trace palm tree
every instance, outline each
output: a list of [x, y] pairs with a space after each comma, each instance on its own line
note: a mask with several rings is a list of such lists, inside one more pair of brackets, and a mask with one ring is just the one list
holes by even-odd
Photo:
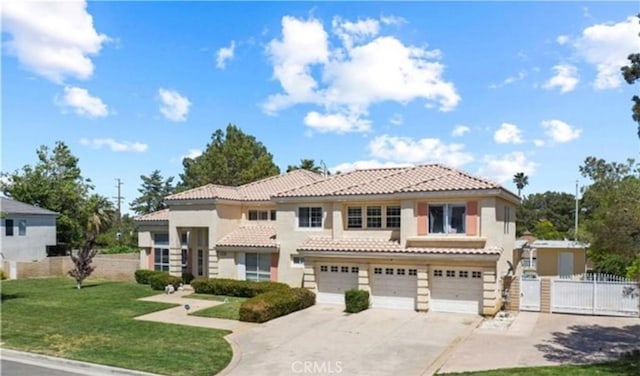
[[301, 169], [303, 169], [311, 171], [317, 173], [321, 173], [322, 171], [322, 167], [315, 165], [315, 161], [312, 159], [301, 159], [299, 167], [298, 165], [289, 165], [287, 168], [286, 172], [290, 172], [294, 170]]
[[515, 183], [518, 190], [518, 196], [521, 196], [521, 192], [524, 187], [528, 185], [528, 176], [523, 173], [525, 172], [519, 172], [514, 175], [513, 182]]

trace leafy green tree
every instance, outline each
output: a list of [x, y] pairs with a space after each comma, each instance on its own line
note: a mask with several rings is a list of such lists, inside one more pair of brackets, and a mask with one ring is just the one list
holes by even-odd
[[519, 172], [515, 174], [513, 179], [513, 183], [515, 183], [518, 190], [518, 196], [521, 196], [521, 192], [524, 187], [528, 185], [528, 176], [523, 173], [525, 172]]
[[138, 251], [138, 237], [136, 225], [134, 221], [134, 217], [128, 214], [124, 214], [121, 219], [120, 228], [116, 226], [111, 226], [108, 230], [104, 231], [98, 235], [95, 242], [101, 253], [130, 253]]
[[303, 169], [311, 171], [317, 173], [322, 173], [323, 171], [322, 167], [316, 165], [314, 160], [312, 159], [301, 159], [299, 165], [288, 165], [286, 172], [290, 172], [299, 169]]
[[[640, 79], [640, 53], [633, 53], [628, 56], [629, 65], [621, 68], [622, 74], [625, 80], [629, 84], [633, 84]], [[638, 123], [638, 136], [640, 139], [640, 98], [637, 94], [632, 97], [633, 104], [632, 107], [632, 117], [634, 121]], [[640, 22], [640, 12], [637, 16]]]
[[586, 210], [585, 227], [591, 236], [590, 258], [594, 261], [597, 270], [618, 275], [623, 275], [628, 272], [633, 273], [633, 266], [640, 255], [640, 166], [630, 159], [625, 163], [608, 162], [590, 156], [579, 169], [583, 176], [588, 178], [593, 182], [585, 190], [583, 194], [583, 206]]
[[106, 198], [97, 194], [93, 194], [84, 202], [82, 214], [82, 220], [85, 224], [85, 232], [84, 241], [79, 251], [75, 254], [70, 255], [75, 267], [67, 273], [76, 280], [78, 290], [81, 289], [83, 281], [96, 269], [91, 265], [92, 261], [98, 250], [95, 246], [95, 242], [98, 235], [110, 227], [116, 216], [116, 211], [112, 203]]
[[93, 188], [89, 179], [83, 178], [81, 170], [78, 166], [78, 158], [73, 155], [65, 143], [57, 141], [52, 149], [46, 146], [41, 146], [36, 150], [38, 162], [35, 166], [25, 165], [21, 170], [17, 170], [11, 173], [2, 173], [3, 178], [0, 184], [0, 188], [5, 195], [16, 200], [48, 209], [59, 213], [57, 220], [57, 243], [66, 248], [80, 245], [84, 234], [85, 227], [81, 220], [82, 216], [83, 204], [88, 194]]
[[535, 232], [534, 230], [541, 220], [545, 220], [550, 222], [559, 233], [563, 234], [558, 238], [568, 237], [572, 238], [574, 225], [575, 199], [574, 195], [563, 192], [556, 192], [549, 191], [542, 193], [530, 194], [523, 199], [517, 209], [516, 218], [516, 232], [518, 236], [522, 235], [525, 231]]
[[193, 188], [211, 183], [224, 185], [237, 186], [279, 174], [281, 170], [273, 163], [273, 156], [267, 151], [266, 147], [253, 136], [243, 133], [241, 129], [230, 123], [225, 131], [218, 129], [212, 134], [211, 141], [201, 155], [195, 158], [185, 158], [183, 162], [184, 172], [180, 175], [181, 181], [177, 190], [183, 190]]
[[170, 194], [174, 193], [175, 189], [172, 183], [174, 178], [170, 177], [166, 179], [163, 178], [159, 170], [154, 170], [149, 176], [141, 175], [142, 184], [138, 191], [141, 195], [130, 203], [130, 209], [138, 215], [142, 215], [154, 212], [165, 208], [164, 198]]
[[557, 230], [553, 223], [548, 220], [544, 219], [538, 221], [534, 227], [532, 232], [533, 236], [537, 239], [550, 240], [562, 240], [564, 237], [563, 233]]

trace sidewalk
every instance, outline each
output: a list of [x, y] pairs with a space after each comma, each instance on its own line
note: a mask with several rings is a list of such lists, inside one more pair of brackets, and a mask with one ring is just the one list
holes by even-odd
[[[194, 316], [188, 314], [196, 311], [222, 304], [224, 303], [220, 301], [186, 298], [185, 296], [192, 294], [194, 290], [186, 290], [182, 291], [177, 291], [172, 294], [161, 294], [139, 299], [145, 301], [177, 304], [179, 306], [136, 317], [135, 320], [149, 321], [181, 325], [201, 327], [215, 329], [229, 330], [235, 332], [242, 331], [256, 326], [256, 324], [232, 320]], [[186, 305], [189, 305], [189, 310], [186, 309]]]

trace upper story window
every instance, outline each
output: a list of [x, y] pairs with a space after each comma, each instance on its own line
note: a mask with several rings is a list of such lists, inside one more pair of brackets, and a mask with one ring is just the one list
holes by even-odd
[[183, 232], [182, 234], [181, 232], [181, 246], [186, 247], [188, 246], [188, 234], [187, 232]]
[[466, 205], [454, 203], [452, 204], [429, 204], [428, 209], [428, 215], [429, 233], [465, 233], [466, 211]]
[[154, 234], [154, 244], [157, 246], [161, 245], [165, 245], [168, 246], [169, 244], [169, 235], [166, 233], [158, 233]]
[[5, 219], [5, 236], [14, 236], [14, 220], [12, 219]]
[[367, 206], [367, 228], [382, 228], [382, 206]]
[[511, 218], [511, 207], [507, 206], [505, 206], [504, 209], [504, 226], [503, 230], [504, 234], [509, 234], [509, 229]]
[[362, 228], [362, 208], [360, 207], [348, 207], [347, 210], [347, 227], [350, 228]]
[[322, 228], [322, 207], [298, 207], [298, 228]]
[[386, 227], [389, 228], [400, 228], [401, 219], [401, 213], [400, 206], [387, 206], [386, 209]]
[[270, 210], [270, 219], [271, 221], [275, 221], [276, 219], [276, 210], [274, 209], [275, 210]]
[[21, 236], [26, 236], [27, 228], [27, 220], [19, 220], [18, 223], [18, 235]]
[[248, 213], [248, 220], [251, 221], [267, 221], [269, 218], [269, 211], [265, 210], [249, 210]]

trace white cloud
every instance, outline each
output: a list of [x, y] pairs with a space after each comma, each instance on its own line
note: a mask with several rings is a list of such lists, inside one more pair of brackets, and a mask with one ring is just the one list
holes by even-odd
[[405, 18], [398, 16], [391, 15], [389, 16], [384, 16], [384, 15], [380, 17], [380, 22], [386, 25], [398, 25], [407, 24], [408, 22]]
[[500, 127], [494, 134], [494, 140], [496, 143], [503, 144], [507, 143], [518, 144], [523, 142], [521, 130], [517, 126], [513, 124], [507, 123], [503, 123]]
[[333, 173], [341, 172], [342, 173], [352, 171], [358, 169], [388, 168], [393, 167], [405, 167], [413, 165], [409, 163], [386, 162], [382, 162], [375, 160], [360, 160], [362, 161], [348, 162], [342, 163], [328, 169]]
[[343, 114], [339, 113], [329, 114], [323, 114], [313, 111], [306, 114], [304, 120], [304, 124], [312, 129], [321, 133], [332, 132], [338, 133], [359, 132], [364, 132], [370, 130], [371, 122], [368, 120], [362, 119], [358, 116], [353, 114]]
[[80, 141], [81, 145], [89, 146], [95, 149], [99, 149], [103, 147], [107, 147], [116, 152], [125, 152], [129, 151], [134, 152], [144, 152], [148, 149], [148, 145], [140, 142], [117, 141], [111, 138], [95, 138], [90, 140], [86, 138], [82, 138]]
[[[380, 35], [380, 20], [366, 19], [353, 22], [334, 17], [331, 34], [339, 39], [338, 47], [330, 49], [330, 37], [320, 21], [312, 18], [307, 20], [286, 16], [282, 18], [282, 37], [269, 42], [266, 52], [273, 65], [273, 76], [281, 85], [283, 92], [269, 96], [262, 106], [265, 112], [271, 114], [297, 104], [311, 104], [323, 107], [327, 114], [340, 114], [346, 118], [360, 118], [368, 115], [369, 106], [386, 101], [404, 103], [423, 98], [427, 107], [437, 104], [442, 112], [454, 109], [460, 100], [454, 85], [442, 78], [445, 66], [437, 60], [441, 51], [406, 45], [394, 37]], [[311, 111], [307, 115], [311, 115], [317, 117], [318, 111]], [[359, 127], [360, 131], [367, 131], [369, 127]], [[336, 127], [336, 131], [344, 131], [342, 127]]]
[[189, 149], [187, 154], [180, 157], [180, 161], [181, 161], [186, 158], [194, 159], [201, 155], [202, 155], [202, 150], [198, 149]]
[[57, 83], [62, 83], [66, 77], [74, 77], [80, 79], [88, 79], [93, 75], [94, 65], [90, 57], [99, 53], [104, 43], [109, 40], [107, 36], [96, 31], [93, 24], [93, 17], [86, 11], [87, 3], [83, 1], [15, 1], [3, 1], [2, 17], [3, 31], [10, 34], [11, 38], [3, 42], [9, 54], [14, 55], [26, 69]]
[[545, 129], [545, 134], [549, 137], [552, 142], [559, 143], [565, 143], [571, 141], [580, 137], [582, 130], [576, 128], [560, 120], [546, 120], [541, 122], [541, 126]]
[[463, 125], [456, 125], [453, 130], [451, 134], [454, 137], [460, 137], [469, 132], [471, 131], [470, 127]]
[[533, 142], [536, 147], [541, 147], [545, 145], [547, 143], [544, 140], [540, 139], [534, 139]]
[[235, 41], [232, 40], [229, 47], [225, 47], [221, 48], [217, 51], [216, 58], [216, 67], [219, 69], [226, 69], [226, 64], [228, 60], [232, 60], [234, 57], [235, 45]]
[[404, 123], [404, 119], [402, 115], [403, 114], [396, 113], [392, 115], [392, 116], [389, 120], [389, 122], [393, 125], [399, 126], [403, 124]]
[[187, 97], [183, 96], [176, 91], [160, 88], [158, 92], [161, 101], [160, 112], [169, 120], [177, 122], [185, 122], [187, 117], [191, 103]]
[[562, 45], [564, 45], [569, 42], [569, 37], [566, 35], [561, 35], [556, 38], [556, 40], [557, 44]]
[[455, 167], [461, 166], [470, 162], [474, 159], [472, 155], [464, 150], [466, 146], [457, 143], [447, 144], [436, 138], [424, 138], [415, 140], [411, 138], [386, 135], [381, 135], [370, 141], [369, 146], [370, 155], [375, 158], [400, 163], [436, 163], [436, 162]]
[[107, 107], [100, 98], [93, 96], [85, 89], [77, 87], [67, 86], [64, 89], [64, 93], [62, 97], [55, 100], [57, 105], [64, 108], [71, 108], [77, 115], [93, 118], [104, 117], [108, 115], [109, 111]]
[[576, 50], [579, 56], [583, 58], [586, 62], [593, 65], [597, 71], [597, 75], [592, 85], [597, 89], [609, 89], [619, 87], [622, 82], [620, 71], [620, 67], [628, 63], [627, 58], [629, 54], [637, 52], [638, 48], [638, 35], [640, 32], [640, 25], [636, 17], [629, 16], [626, 20], [613, 24], [595, 24], [584, 29], [581, 36], [574, 41], [573, 46]]
[[578, 71], [576, 67], [572, 65], [568, 64], [559, 64], [552, 68], [555, 73], [556, 74], [543, 84], [542, 88], [548, 89], [559, 88], [561, 93], [569, 92], [574, 90], [577, 85], [579, 81], [578, 76]]
[[489, 86], [490, 89], [494, 89], [509, 85], [522, 80], [527, 77], [527, 72], [523, 70], [524, 71], [519, 71], [516, 75], [510, 76], [504, 79], [502, 82], [498, 83], [491, 83]]
[[503, 183], [510, 181], [515, 173], [519, 172], [523, 172], [527, 175], [533, 175], [538, 165], [534, 162], [528, 161], [524, 153], [520, 152], [513, 152], [502, 156], [487, 155], [483, 158], [484, 165], [478, 170], [478, 175]]

